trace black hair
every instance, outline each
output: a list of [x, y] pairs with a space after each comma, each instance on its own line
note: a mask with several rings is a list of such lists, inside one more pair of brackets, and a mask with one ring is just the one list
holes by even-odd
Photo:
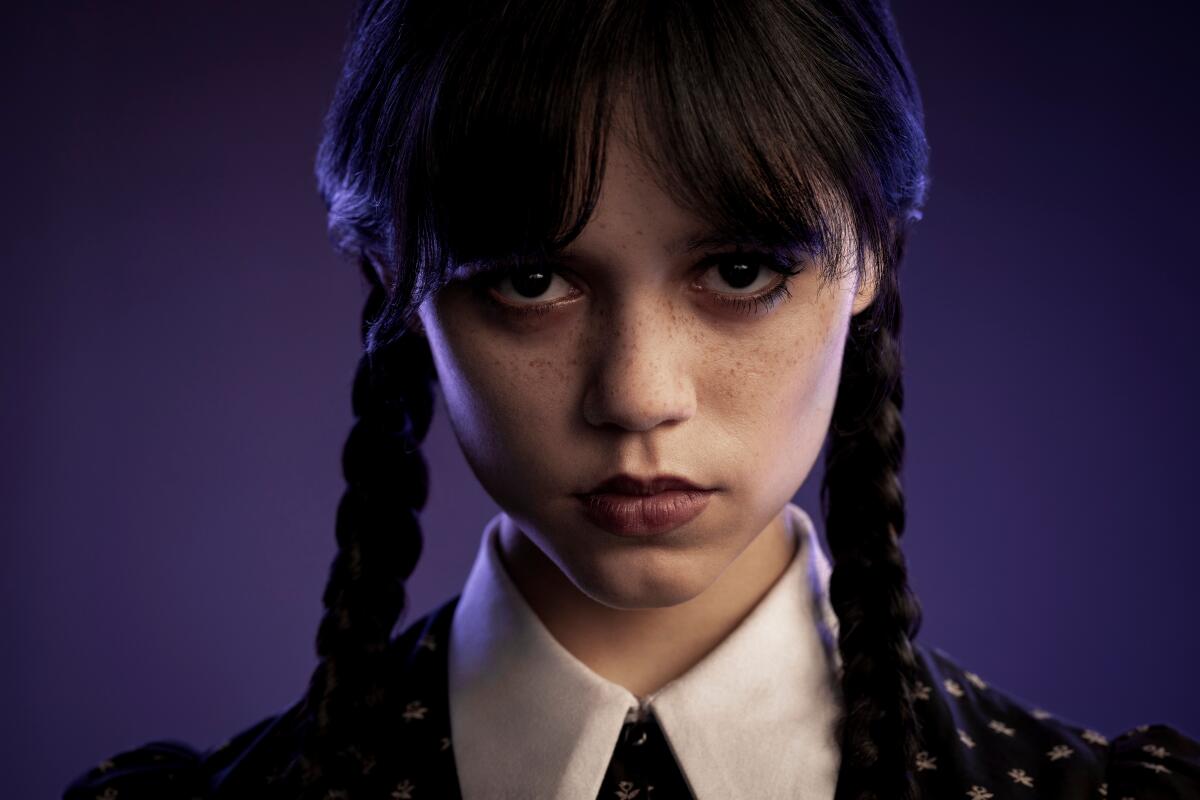
[[[429, 427], [435, 371], [427, 342], [413, 324], [419, 303], [453, 279], [457, 265], [481, 260], [549, 257], [578, 236], [594, 210], [604, 169], [605, 140], [615, 132], [630, 139], [668, 195], [723, 234], [762, 243], [798, 245], [817, 255], [826, 281], [849, 259], [861, 279], [871, 269], [878, 285], [874, 302], [851, 320], [827, 448], [820, 503], [833, 563], [829, 598], [839, 620], [840, 688], [845, 710], [837, 728], [844, 765], [837, 800], [918, 797], [912, 771], [921, 736], [912, 708], [916, 665], [912, 644], [922, 619], [898, 541], [904, 530], [902, 392], [898, 268], [912, 221], [919, 219], [928, 184], [928, 154], [920, 96], [886, 0], [362, 0], [354, 18], [315, 167], [334, 246], [359, 266], [370, 286], [362, 327], [364, 350], [353, 385], [354, 424], [342, 455], [347, 488], [336, 513], [338, 552], [332, 564], [316, 643], [319, 660], [304, 700], [312, 728], [288, 775], [299, 778], [303, 798], [322, 798], [335, 789], [353, 797], [388, 706], [380, 701], [386, 648], [405, 608], [405, 584], [423, 548], [418, 516], [427, 499], [428, 475], [419, 447]], [[618, 131], [617, 109], [630, 111]]]

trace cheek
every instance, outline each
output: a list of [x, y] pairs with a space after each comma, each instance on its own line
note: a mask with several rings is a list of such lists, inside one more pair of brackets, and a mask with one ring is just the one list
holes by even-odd
[[827, 328], [814, 333], [804, 341], [790, 373], [790, 382], [781, 388], [780, 399], [783, 418], [791, 420], [803, 435], [814, 431], [823, 439], [830, 421], [840, 378], [844, 340], [843, 336], [829, 336]]
[[736, 446], [732, 451], [743, 466], [742, 475], [753, 480], [749, 482], [773, 501], [776, 496], [790, 497], [806, 478], [822, 446], [831, 418], [839, 381], [844, 340], [835, 313], [818, 317], [784, 320], [777, 330], [761, 338], [752, 350], [743, 349], [740, 357], [725, 362], [732, 366], [715, 374], [718, 381], [709, 387], [710, 401], [717, 407], [716, 415]]
[[[448, 304], [426, 326], [450, 423], [468, 462], [485, 490], [500, 502], [515, 491], [508, 483], [519, 477], [523, 485], [539, 485], [539, 472], [554, 471], [554, 449], [551, 445], [560, 418], [569, 403], [568, 377], [563, 371], [561, 355], [527, 347], [517, 347], [468, 313], [457, 313]], [[549, 346], [561, 347], [561, 341]]]

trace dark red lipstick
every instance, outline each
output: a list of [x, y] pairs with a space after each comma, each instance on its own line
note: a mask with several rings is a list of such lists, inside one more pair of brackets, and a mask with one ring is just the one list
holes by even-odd
[[622, 472], [605, 480], [587, 492], [575, 495], [580, 499], [584, 512], [594, 524], [616, 535], [638, 537], [667, 532], [683, 525], [699, 516], [707, 506], [715, 489], [701, 486], [680, 476], [664, 475], [641, 478]]

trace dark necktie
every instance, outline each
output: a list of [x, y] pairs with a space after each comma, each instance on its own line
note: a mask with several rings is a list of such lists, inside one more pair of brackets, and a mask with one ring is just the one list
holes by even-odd
[[653, 713], [648, 710], [632, 709], [627, 715], [596, 800], [695, 800], [666, 739]]

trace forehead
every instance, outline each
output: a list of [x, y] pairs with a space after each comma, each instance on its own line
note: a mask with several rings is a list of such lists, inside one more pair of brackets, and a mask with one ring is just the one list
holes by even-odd
[[596, 206], [579, 236], [564, 249], [564, 255], [587, 251], [626, 250], [637, 247], [653, 247], [670, 256], [681, 255], [700, 245], [700, 239], [718, 237], [717, 232], [699, 215], [681, 206], [658, 183], [654, 174], [640, 153], [621, 136], [613, 136], [607, 142], [604, 171]]

